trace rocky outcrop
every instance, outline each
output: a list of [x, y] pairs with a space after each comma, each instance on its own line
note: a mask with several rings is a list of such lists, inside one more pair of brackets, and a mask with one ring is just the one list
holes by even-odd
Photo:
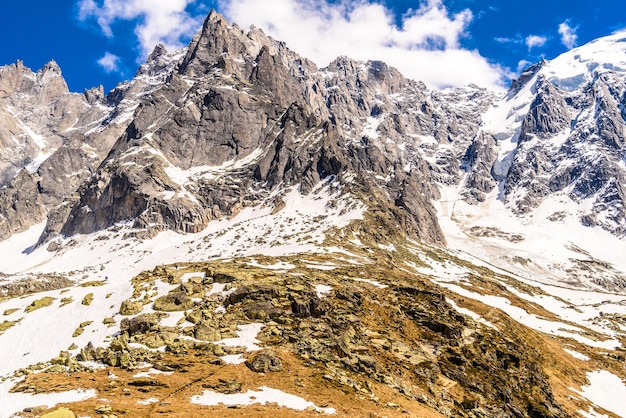
[[282, 371], [283, 368], [282, 361], [276, 354], [271, 351], [264, 351], [266, 352], [261, 352], [255, 355], [250, 359], [246, 361], [246, 365], [251, 370], [257, 373], [278, 372]]
[[[371, 265], [315, 272], [316, 280], [326, 283], [334, 290], [320, 298], [315, 292], [306, 274], [276, 273], [252, 267], [244, 260], [215, 263], [207, 269], [208, 275], [200, 281], [184, 283], [164, 297], [177, 298], [185, 286], [206, 296], [187, 309], [186, 319], [194, 326], [162, 327], [154, 314], [144, 314], [122, 320], [119, 334], [108, 348], [85, 347], [79, 359], [91, 358], [123, 368], [136, 363], [145, 353], [129, 347], [128, 342], [140, 342], [154, 348], [165, 346], [165, 352], [177, 356], [166, 363], [159, 358], [162, 353], [152, 352], [152, 361], [159, 370], [177, 373], [182, 370], [186, 375], [196, 372], [194, 362], [200, 360], [202, 376], [207, 377], [207, 364], [214, 364], [220, 371], [216, 372], [215, 381], [202, 386], [223, 393], [234, 393], [242, 390], [242, 382], [234, 381], [222, 373], [225, 367], [220, 360], [226, 353], [244, 353], [246, 366], [253, 372], [282, 377], [281, 373], [300, 376], [321, 375], [330, 389], [357, 394], [362, 401], [372, 402], [370, 408], [379, 408], [380, 387], [385, 387], [407, 402], [421, 403], [446, 416], [469, 416], [566, 417], [566, 413], [553, 396], [551, 381], [544, 369], [546, 362], [537, 346], [528, 343], [542, 341], [511, 324], [499, 331], [479, 324], [454, 310], [440, 290], [412, 275], [379, 262]], [[264, 349], [246, 354], [243, 347], [227, 347], [221, 339], [231, 337], [233, 328], [251, 320], [263, 327], [256, 339]], [[357, 277], [367, 272], [385, 280], [390, 286], [380, 290], [360, 285], [346, 278], [346, 274]], [[208, 292], [220, 269], [228, 272], [233, 291], [227, 296]], [[264, 309], [275, 315], [249, 315]], [[163, 267], [173, 273], [183, 266]], [[202, 342], [179, 337], [181, 333]], [[215, 306], [222, 303], [222, 310], [216, 311]], [[448, 389], [453, 381], [455, 391]]]
[[560, 133], [570, 126], [571, 118], [568, 107], [562, 94], [557, 87], [548, 82], [543, 76], [539, 76], [535, 83], [536, 95], [522, 123], [519, 141], [527, 141], [535, 137], [542, 139], [549, 138], [555, 134]]

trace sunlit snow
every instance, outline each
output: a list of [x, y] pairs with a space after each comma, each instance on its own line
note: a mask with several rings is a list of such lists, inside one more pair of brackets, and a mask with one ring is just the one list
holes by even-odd
[[313, 403], [302, 398], [279, 390], [263, 386], [258, 391], [250, 390], [244, 393], [226, 394], [205, 390], [202, 395], [196, 395], [191, 398], [192, 403], [204, 405], [245, 405], [275, 403], [279, 406], [302, 411], [311, 408], [318, 412], [322, 412], [326, 414], [336, 414], [335, 408], [322, 408], [317, 406]]

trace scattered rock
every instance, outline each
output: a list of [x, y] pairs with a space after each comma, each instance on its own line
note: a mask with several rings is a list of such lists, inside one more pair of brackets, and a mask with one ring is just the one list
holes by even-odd
[[41, 406], [28, 407], [23, 409], [23, 412], [38, 414], [48, 409], [48, 406], [46, 405], [39, 405]]
[[219, 379], [219, 382], [216, 384], [203, 384], [202, 386], [205, 388], [212, 389], [221, 393], [228, 394], [238, 393], [241, 392], [243, 385], [242, 383], [236, 380], [232, 379], [228, 380], [229, 379]]
[[126, 333], [131, 336], [135, 334], [142, 333], [152, 330], [158, 330], [159, 321], [159, 317], [155, 314], [142, 314], [132, 318], [126, 318], [121, 321], [120, 328], [121, 331]]
[[112, 413], [113, 411], [112, 407], [109, 405], [98, 405], [100, 406], [96, 406], [95, 409], [94, 409], [97, 414], [102, 415]]
[[273, 351], [267, 350], [269, 351], [263, 351], [256, 354], [252, 357], [247, 360], [245, 364], [252, 371], [257, 373], [278, 372], [282, 371], [283, 367], [281, 358], [279, 358]]
[[136, 387], [165, 387], [165, 388], [169, 387], [168, 385], [157, 380], [152, 378], [138, 378], [128, 381], [128, 385]]
[[28, 313], [41, 308], [46, 307], [51, 305], [55, 299], [56, 298], [49, 297], [45, 297], [41, 299], [35, 300], [23, 310]]
[[88, 306], [92, 303], [94, 295], [93, 293], [90, 293], [86, 295], [81, 302], [82, 305]]

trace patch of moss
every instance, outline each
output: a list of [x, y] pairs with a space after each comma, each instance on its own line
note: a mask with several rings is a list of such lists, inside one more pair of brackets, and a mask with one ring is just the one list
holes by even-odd
[[104, 279], [100, 281], [93, 281], [85, 282], [80, 284], [80, 287], [96, 287], [103, 286], [105, 283]]
[[83, 299], [81, 303], [83, 305], [88, 306], [92, 303], [94, 295], [93, 293], [88, 293]]
[[62, 298], [61, 301], [60, 307], [62, 307], [72, 302], [73, 300], [73, 298], [72, 297], [68, 297], [66, 298]]
[[1, 335], [7, 330], [16, 324], [19, 321], [5, 321], [1, 323], [0, 324], [0, 335]]
[[72, 336], [72, 337], [76, 337], [81, 335], [84, 331], [84, 328], [90, 325], [94, 321], [87, 321], [80, 323], [79, 326], [74, 332]]
[[56, 299], [52, 297], [44, 297], [44, 298], [36, 300], [35, 300], [23, 310], [28, 313], [29, 313], [38, 309], [49, 306], [54, 302], [52, 301], [56, 300]]
[[19, 310], [19, 308], [12, 308], [14, 309], [9, 309], [5, 310], [3, 314], [4, 316], [8, 316], [15, 312]]

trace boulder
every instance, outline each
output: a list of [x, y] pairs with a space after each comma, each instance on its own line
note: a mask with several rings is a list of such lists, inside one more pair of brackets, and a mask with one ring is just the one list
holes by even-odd
[[139, 301], [134, 301], [126, 300], [122, 302], [122, 303], [119, 311], [121, 315], [128, 316], [139, 314], [143, 309], [143, 304]]
[[126, 318], [121, 321], [120, 328], [121, 332], [126, 333], [129, 335], [133, 335], [138, 333], [142, 333], [150, 330], [154, 330], [158, 329], [159, 320], [156, 314], [143, 314], [132, 318]]
[[222, 339], [222, 337], [219, 328], [214, 324], [210, 322], [206, 321], [202, 321], [195, 329], [194, 334], [195, 338], [199, 340], [206, 341], [218, 341]]
[[45, 414], [40, 417], [42, 418], [76, 418], [76, 415], [70, 410], [66, 408], [60, 408], [55, 411], [50, 412]]
[[246, 361], [246, 366], [252, 371], [257, 373], [278, 372], [282, 371], [283, 367], [281, 358], [276, 355], [273, 351], [264, 351], [255, 355], [251, 358]]
[[193, 308], [194, 304], [193, 300], [184, 292], [174, 292], [164, 296], [156, 299], [154, 303], [154, 309], [160, 311], [172, 312], [173, 311], [184, 311]]
[[282, 310], [273, 306], [271, 302], [259, 302], [251, 305], [245, 308], [245, 312], [248, 318], [252, 320], [259, 320], [276, 319], [283, 314]]

